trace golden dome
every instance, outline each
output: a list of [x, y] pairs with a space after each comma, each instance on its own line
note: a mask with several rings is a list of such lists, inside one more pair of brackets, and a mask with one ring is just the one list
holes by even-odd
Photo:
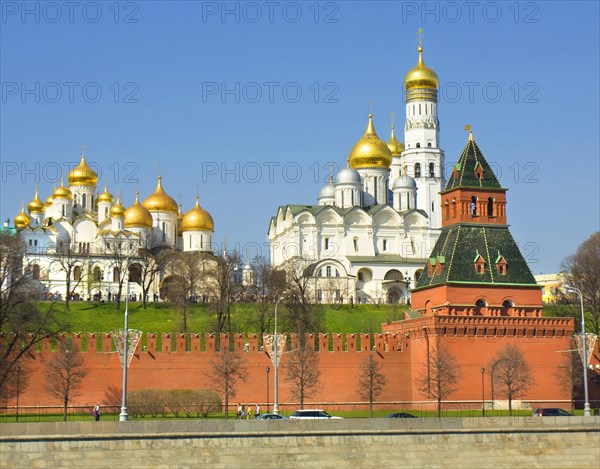
[[206, 211], [200, 207], [198, 196], [196, 196], [196, 204], [184, 217], [181, 224], [181, 231], [198, 231], [205, 230], [214, 231], [214, 222], [212, 216]]
[[435, 71], [427, 67], [424, 63], [422, 56], [423, 48], [419, 45], [418, 51], [419, 55], [418, 64], [405, 75], [404, 81], [405, 89], [408, 90], [415, 88], [429, 88], [436, 89], [438, 88], [439, 80], [438, 76]]
[[392, 160], [392, 155], [388, 147], [376, 134], [372, 121], [372, 114], [369, 114], [369, 121], [367, 129], [364, 134], [353, 147], [349, 155], [348, 160], [351, 167], [355, 169], [371, 167], [385, 168], [388, 169]]
[[24, 204], [23, 202], [21, 212], [17, 215], [16, 215], [14, 219], [14, 223], [15, 227], [19, 230], [22, 230], [30, 225], [30, 217], [25, 213]]
[[113, 195], [108, 192], [108, 188], [105, 184], [104, 192], [99, 195], [97, 199], [97, 203], [104, 202], [113, 203], [114, 199]]
[[159, 175], [157, 187], [154, 193], [145, 199], [142, 204], [150, 212], [167, 212], [178, 213], [178, 206], [175, 200], [164, 191], [162, 187], [161, 177]]
[[116, 204], [111, 207], [110, 212], [110, 216], [113, 217], [124, 217], [126, 211], [121, 202], [121, 198], [119, 194]]
[[45, 207], [44, 203], [40, 200], [37, 187], [36, 187], [34, 199], [30, 201], [28, 205], [28, 209], [29, 213], [40, 213], [45, 211]]
[[130, 227], [144, 227], [151, 228], [153, 224], [152, 217], [150, 213], [143, 205], [139, 203], [139, 196], [136, 191], [136, 196], [135, 203], [125, 211], [125, 217], [124, 226], [129, 228]]
[[66, 198], [71, 199], [72, 197], [72, 193], [68, 188], [64, 186], [64, 181], [65, 180], [61, 181], [61, 186], [55, 188], [52, 198]]
[[400, 156], [400, 155], [405, 149], [405, 145], [401, 142], [400, 142], [396, 139], [394, 129], [394, 125], [392, 125], [391, 130], [391, 136], [387, 143], [387, 145], [393, 156]]
[[74, 186], [95, 186], [98, 180], [98, 176], [94, 170], [86, 163], [84, 155], [82, 155], [81, 160], [79, 165], [69, 172], [68, 179], [69, 185]]
[[51, 195], [46, 199], [45, 206], [47, 207], [51, 207], [53, 204], [53, 196]]

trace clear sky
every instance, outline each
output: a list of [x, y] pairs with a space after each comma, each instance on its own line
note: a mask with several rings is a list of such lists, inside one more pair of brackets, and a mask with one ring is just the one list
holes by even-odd
[[268, 253], [266, 237], [269, 220], [281, 204], [313, 204], [328, 175], [329, 162], [344, 166], [349, 150], [365, 130], [371, 99], [377, 133], [388, 140], [391, 112], [396, 112], [397, 134], [401, 138], [404, 120], [403, 75], [416, 64], [417, 30], [423, 27], [424, 59], [440, 76], [441, 147], [445, 150], [447, 169], [457, 159], [467, 140], [464, 124], [471, 124], [478, 144], [508, 190], [508, 218], [513, 234], [535, 274], [557, 271], [561, 260], [599, 228], [599, 2], [410, 2], [374, 1], [312, 2], [203, 2], [199, 1], [79, 2], [1, 2], [0, 75], [2, 86], [0, 125], [1, 185], [0, 217], [12, 219], [32, 197], [37, 178], [43, 199], [80, 158], [81, 148], [114, 194], [122, 191], [125, 206], [132, 204], [137, 187], [143, 199], [153, 191], [160, 171], [166, 191], [190, 210], [198, 187], [201, 205], [214, 216], [215, 240], [250, 256]]

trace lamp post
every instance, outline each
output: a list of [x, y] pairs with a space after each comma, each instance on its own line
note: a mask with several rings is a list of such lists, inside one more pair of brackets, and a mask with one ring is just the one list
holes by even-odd
[[268, 365], [266, 368], [266, 413], [269, 413], [269, 378], [270, 368]]
[[119, 421], [128, 421], [127, 400], [127, 388], [128, 342], [129, 333], [128, 332], [128, 311], [129, 289], [129, 272], [127, 273], [126, 295], [124, 317], [124, 335], [123, 340], [124, 340], [122, 362], [123, 367], [122, 390], [122, 404], [119, 416]]
[[481, 369], [481, 373], [482, 393], [482, 416], [485, 417], [485, 401], [484, 382], [485, 369], [483, 366]]
[[278, 306], [282, 298], [278, 298], [275, 303], [274, 310], [274, 367], [274, 396], [273, 413], [277, 414], [279, 413], [278, 400], [278, 346], [277, 323], [277, 314]]
[[583, 297], [581, 291], [577, 288], [565, 285], [564, 287], [566, 292], [571, 293], [575, 293], [580, 297], [581, 320], [582, 348], [582, 358], [584, 374], [584, 394], [585, 398], [584, 409], [584, 416], [591, 416], [591, 410], [589, 402], [588, 388], [587, 347], [586, 341], [585, 322], [583, 303]]

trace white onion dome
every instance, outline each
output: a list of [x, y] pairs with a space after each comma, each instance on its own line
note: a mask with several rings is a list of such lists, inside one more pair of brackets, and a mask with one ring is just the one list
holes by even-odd
[[409, 174], [405, 174], [395, 179], [391, 190], [404, 189], [416, 189], [417, 185], [415, 179], [408, 175]]
[[357, 171], [351, 167], [345, 167], [337, 173], [336, 178], [338, 184], [344, 184], [361, 185], [361, 177], [358, 171]]

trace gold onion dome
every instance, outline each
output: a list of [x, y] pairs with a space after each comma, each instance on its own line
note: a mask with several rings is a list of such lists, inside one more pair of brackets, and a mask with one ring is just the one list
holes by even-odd
[[136, 196], [135, 203], [125, 211], [124, 227], [144, 227], [151, 228], [153, 224], [152, 217], [150, 213], [139, 201], [139, 196], [136, 191]]
[[45, 206], [46, 207], [51, 207], [53, 204], [53, 196], [51, 195], [46, 199]]
[[34, 199], [30, 201], [28, 205], [28, 209], [29, 213], [40, 213], [45, 211], [45, 206], [44, 202], [41, 201], [39, 197], [38, 189], [36, 187]]
[[116, 204], [111, 207], [110, 212], [110, 216], [113, 217], [124, 217], [126, 211], [121, 202], [121, 198], [119, 194]]
[[97, 199], [97, 203], [104, 202], [113, 203], [114, 199], [113, 195], [108, 192], [108, 188], [105, 184], [104, 192], [99, 195]]
[[16, 215], [14, 219], [14, 223], [15, 227], [19, 230], [22, 230], [30, 225], [30, 218], [25, 212], [24, 204], [23, 202], [21, 212], [17, 215]]
[[196, 203], [195, 207], [188, 211], [183, 218], [181, 225], [181, 231], [200, 231], [205, 230], [214, 231], [214, 222], [212, 216], [206, 211], [200, 207], [198, 196], [196, 196]]
[[82, 155], [81, 160], [79, 165], [69, 172], [68, 177], [69, 185], [74, 186], [95, 186], [98, 180], [98, 176], [94, 170], [86, 163], [84, 155]]
[[351, 167], [355, 169], [372, 167], [389, 169], [392, 159], [392, 153], [388, 147], [377, 135], [374, 128], [372, 120], [372, 114], [369, 114], [369, 119], [368, 126], [364, 134], [353, 147], [349, 155], [348, 160]]
[[178, 206], [175, 200], [164, 191], [162, 187], [161, 177], [159, 175], [157, 187], [154, 193], [145, 199], [142, 204], [149, 212], [167, 212], [178, 213]]
[[422, 56], [423, 49], [420, 45], [418, 49], [419, 56], [417, 65], [406, 74], [404, 80], [405, 89], [408, 90], [415, 88], [429, 88], [436, 89], [438, 88], [439, 80], [438, 76], [435, 71], [425, 65]]
[[393, 156], [399, 156], [405, 149], [405, 145], [401, 142], [400, 142], [396, 139], [394, 130], [394, 126], [392, 124], [391, 131], [391, 136], [387, 143], [387, 145]]
[[61, 181], [61, 186], [55, 188], [52, 198], [66, 198], [71, 199], [72, 197], [72, 192], [68, 188], [64, 186], [64, 181], [65, 180]]

